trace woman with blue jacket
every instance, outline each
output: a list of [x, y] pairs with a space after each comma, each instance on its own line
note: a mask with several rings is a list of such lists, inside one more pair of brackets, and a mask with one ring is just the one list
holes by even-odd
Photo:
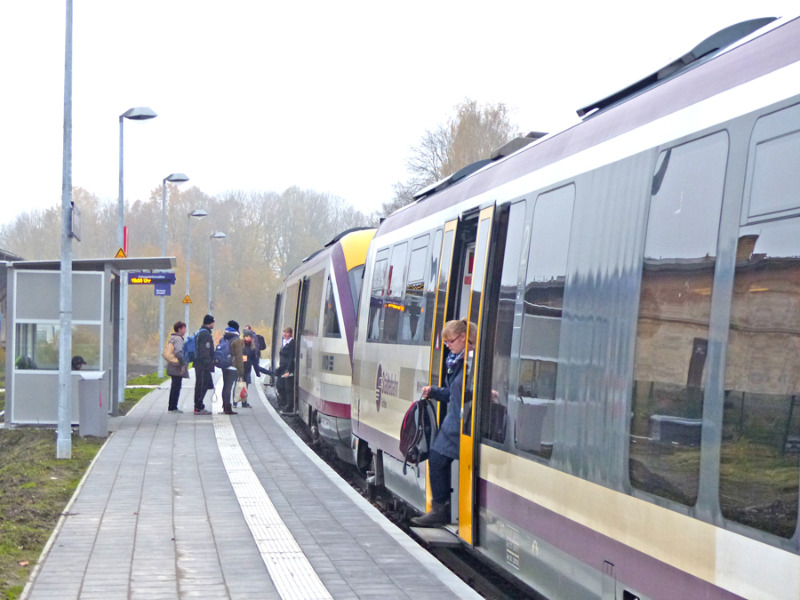
[[428, 467], [432, 496], [432, 510], [421, 516], [410, 519], [413, 525], [425, 527], [434, 527], [450, 522], [449, 505], [451, 490], [451, 464], [459, 455], [461, 420], [461, 407], [464, 361], [467, 348], [473, 349], [477, 334], [477, 326], [466, 319], [447, 321], [442, 331], [442, 339], [449, 351], [446, 361], [445, 387], [425, 386], [422, 390], [422, 397], [434, 399], [441, 402], [447, 402], [447, 412], [432, 445], [428, 460]]

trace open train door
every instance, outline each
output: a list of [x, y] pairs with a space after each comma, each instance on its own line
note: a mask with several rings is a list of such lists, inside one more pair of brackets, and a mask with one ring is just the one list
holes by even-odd
[[[477, 340], [468, 339], [463, 373], [462, 416], [462, 426], [460, 440], [459, 478], [459, 518], [458, 527], [459, 537], [467, 543], [473, 546], [476, 520], [474, 513], [476, 507], [475, 496], [478, 469], [475, 450], [475, 410], [473, 410], [473, 390], [478, 389], [478, 375], [476, 365], [480, 365], [481, 339], [485, 284], [491, 239], [492, 226], [495, 209], [494, 205], [481, 209], [478, 215], [475, 242], [471, 249], [471, 257], [463, 257], [471, 263], [469, 278], [463, 280], [464, 287], [469, 286], [468, 298], [461, 298], [461, 303], [467, 310], [468, 319], [477, 325]], [[473, 351], [468, 349], [474, 344]]]
[[[480, 331], [486, 269], [494, 211], [494, 205], [472, 213], [445, 224], [436, 296], [431, 353], [431, 385], [442, 385], [444, 350], [441, 340], [442, 327], [448, 320], [466, 318], [475, 323]], [[474, 543], [474, 517], [476, 477], [474, 423], [475, 417], [472, 408], [472, 391], [476, 385], [475, 368], [480, 350], [480, 337], [476, 340], [467, 340], [475, 348], [466, 355], [462, 399], [462, 421], [457, 481], [453, 487], [457, 489], [458, 515], [458, 536], [471, 545]]]

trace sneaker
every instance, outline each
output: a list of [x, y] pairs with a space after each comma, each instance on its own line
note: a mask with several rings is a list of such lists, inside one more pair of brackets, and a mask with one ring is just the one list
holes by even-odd
[[209, 415], [213, 414], [209, 411], [205, 409], [201, 409], [203, 410], [195, 410], [194, 413], [196, 415]]
[[167, 412], [178, 414], [183, 414], [183, 411], [179, 409], [175, 408], [177, 409], [169, 409], [169, 411]]
[[[241, 405], [242, 408], [252, 408], [252, 405], [245, 401], [246, 402], [242, 402]], [[235, 404], [234, 406], [236, 406]]]

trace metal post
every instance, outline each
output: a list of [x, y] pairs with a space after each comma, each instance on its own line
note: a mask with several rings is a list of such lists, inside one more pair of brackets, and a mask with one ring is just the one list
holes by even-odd
[[[190, 289], [190, 266], [191, 244], [191, 221], [192, 217], [201, 218], [207, 216], [208, 213], [204, 210], [200, 209], [196, 209], [188, 214], [187, 239], [186, 266], [186, 297], [189, 297]], [[185, 303], [185, 321], [190, 329], [192, 329], [189, 324], [190, 312], [190, 303]]]
[[226, 238], [226, 234], [223, 232], [215, 232], [209, 236], [212, 242], [209, 251], [208, 285], [208, 313], [213, 314], [212, 284], [213, 276], [213, 266], [214, 268], [213, 257], [214, 248], [213, 239], [222, 239]]
[[64, 100], [62, 193], [62, 228], [60, 274], [60, 288], [59, 377], [58, 419], [57, 438], [57, 459], [72, 459], [71, 402], [72, 398], [71, 363], [72, 341], [72, 254], [71, 231], [72, 191], [72, 43], [73, 17], [73, 0], [66, 0], [66, 30]]

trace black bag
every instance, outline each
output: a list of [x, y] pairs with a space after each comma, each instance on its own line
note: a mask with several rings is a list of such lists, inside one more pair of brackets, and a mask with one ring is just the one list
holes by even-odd
[[438, 430], [435, 407], [433, 401], [426, 399], [419, 399], [411, 404], [404, 417], [401, 427], [399, 449], [404, 459], [403, 472], [405, 476], [408, 464], [415, 466], [427, 459], [434, 439]]

